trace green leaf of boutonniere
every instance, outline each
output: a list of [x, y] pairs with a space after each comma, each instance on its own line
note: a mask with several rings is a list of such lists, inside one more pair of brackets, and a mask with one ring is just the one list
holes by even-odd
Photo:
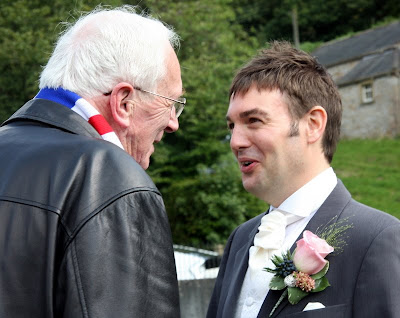
[[320, 279], [315, 280], [315, 288], [310, 292], [316, 292], [323, 291], [326, 287], [330, 286], [330, 284], [327, 278], [325, 276]]
[[271, 280], [269, 285], [270, 289], [275, 290], [281, 290], [285, 288], [286, 286], [282, 277], [278, 276], [273, 276], [273, 278]]
[[283, 262], [283, 258], [278, 255], [273, 255], [271, 258], [271, 260], [275, 266], [277, 266], [281, 263]]
[[313, 275], [311, 275], [311, 279], [312, 278], [315, 280], [319, 279], [326, 275], [327, 271], [328, 273], [329, 266], [329, 262], [327, 262], [323, 269], [319, 272]]
[[302, 299], [306, 296], [308, 295], [308, 293], [304, 291], [303, 292], [300, 288], [292, 287], [288, 287], [288, 298], [289, 302], [293, 305], [296, 304]]

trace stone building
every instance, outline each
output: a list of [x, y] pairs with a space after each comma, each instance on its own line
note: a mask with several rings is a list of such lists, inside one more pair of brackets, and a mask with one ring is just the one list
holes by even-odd
[[327, 43], [316, 50], [312, 53], [328, 70], [337, 84], [342, 98], [343, 108], [342, 131], [342, 137], [349, 138], [362, 138], [393, 137], [400, 134], [400, 20], [390, 24], [365, 31], [348, 38]]

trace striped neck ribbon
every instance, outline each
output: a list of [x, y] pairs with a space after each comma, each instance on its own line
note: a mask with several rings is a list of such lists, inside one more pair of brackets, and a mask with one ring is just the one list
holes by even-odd
[[119, 139], [109, 124], [104, 117], [100, 114], [96, 108], [83, 98], [75, 93], [64, 89], [60, 87], [56, 88], [50, 88], [46, 87], [46, 88], [41, 89], [35, 97], [35, 99], [43, 99], [50, 100], [59, 104], [66, 106], [86, 120], [100, 135], [103, 139], [112, 143], [116, 145], [122, 149], [124, 149]]

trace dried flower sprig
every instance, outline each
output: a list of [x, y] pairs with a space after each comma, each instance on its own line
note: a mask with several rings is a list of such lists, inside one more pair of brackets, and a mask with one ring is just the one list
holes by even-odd
[[332, 255], [336, 255], [341, 253], [346, 245], [347, 245], [346, 240], [348, 237], [344, 235], [347, 230], [353, 228], [353, 224], [348, 223], [349, 217], [338, 220], [338, 216], [334, 216], [324, 227], [317, 229], [315, 234], [326, 241], [326, 242], [335, 249]]

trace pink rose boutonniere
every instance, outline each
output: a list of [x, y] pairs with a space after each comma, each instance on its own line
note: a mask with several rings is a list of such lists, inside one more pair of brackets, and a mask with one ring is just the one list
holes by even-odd
[[297, 269], [301, 272], [306, 273], [310, 275], [315, 274], [319, 272], [324, 268], [328, 261], [324, 259], [326, 256], [334, 251], [334, 248], [327, 243], [327, 242], [311, 232], [307, 230], [303, 232], [303, 239], [297, 241], [297, 247], [293, 257], [293, 261]]
[[328, 279], [325, 276], [329, 268], [329, 263], [325, 258], [331, 253], [335, 251], [340, 252], [345, 244], [344, 240], [339, 236], [353, 225], [342, 224], [348, 219], [345, 219], [325, 227], [320, 235], [316, 235], [307, 230], [303, 232], [303, 238], [296, 242], [297, 245], [295, 250], [292, 254], [289, 250], [281, 256], [274, 255], [271, 259], [276, 268], [264, 268], [265, 271], [275, 274], [270, 283], [269, 287], [273, 290], [285, 290], [272, 310], [269, 316], [271, 316], [286, 296], [292, 305], [296, 304], [310, 293], [320, 292], [330, 286]]

